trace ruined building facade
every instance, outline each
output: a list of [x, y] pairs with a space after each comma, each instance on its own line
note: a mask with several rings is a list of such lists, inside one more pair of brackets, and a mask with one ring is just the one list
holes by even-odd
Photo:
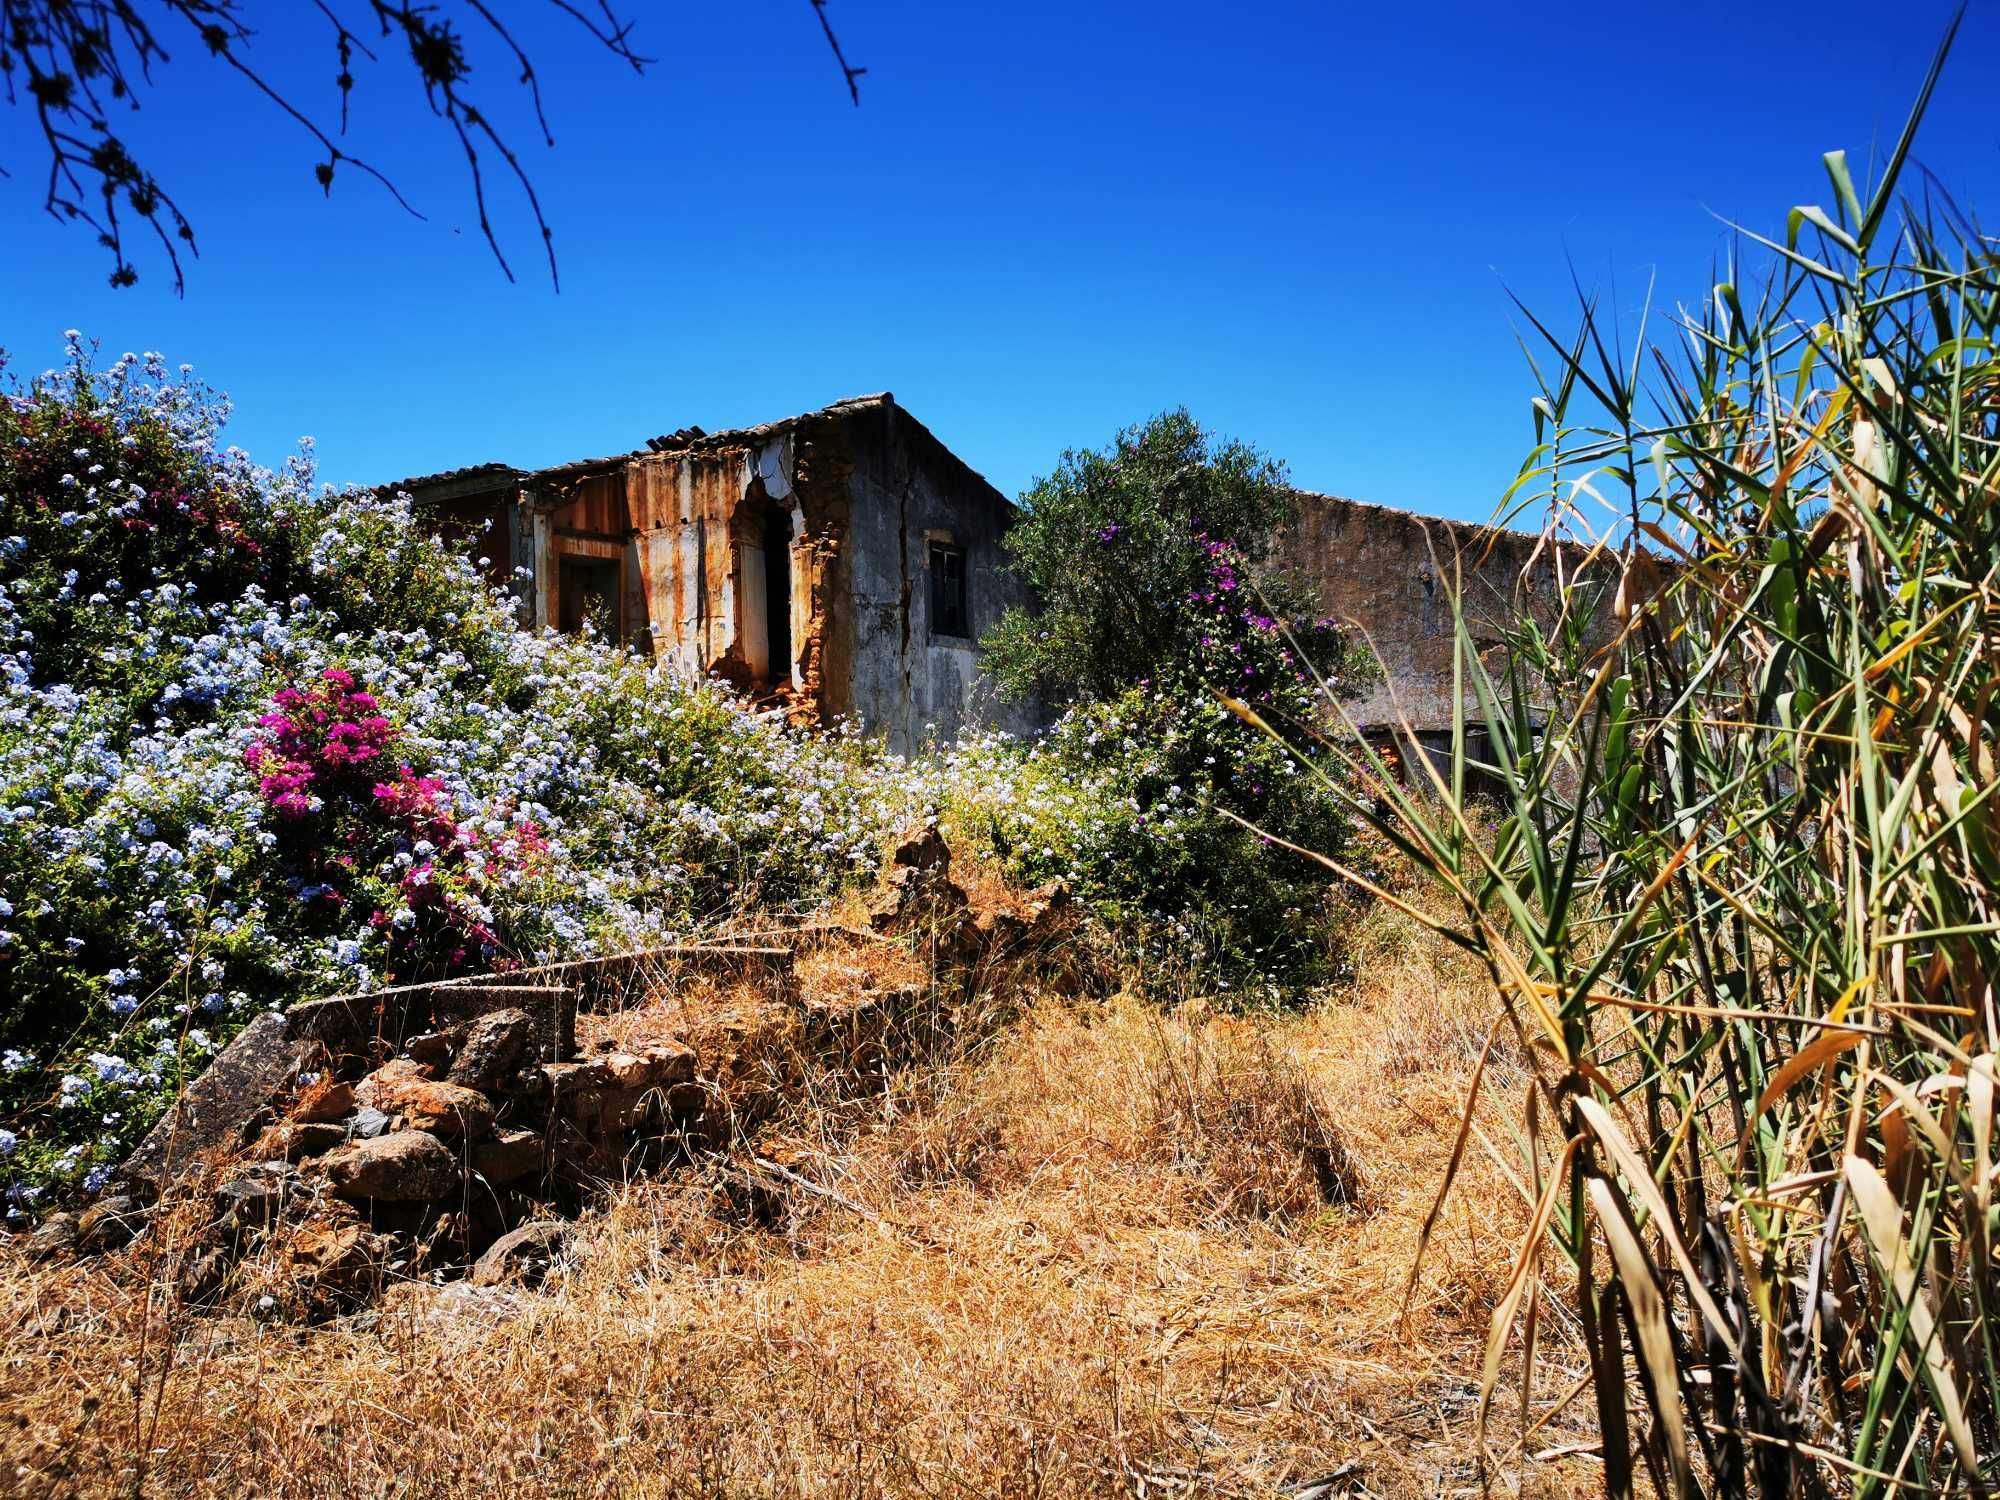
[[[422, 515], [512, 590], [523, 626], [597, 631], [693, 676], [718, 676], [797, 721], [826, 725], [849, 719], [906, 752], [931, 735], [950, 741], [976, 725], [1029, 733], [1047, 721], [1034, 706], [1007, 705], [978, 666], [978, 643], [1010, 605], [1029, 603], [1028, 591], [1009, 569], [1001, 540], [1015, 513], [1009, 502], [884, 392], [766, 425], [707, 435], [696, 428], [653, 439], [641, 450], [530, 471], [493, 463], [402, 481]], [[1560, 608], [1575, 549], [1547, 549], [1538, 538], [1302, 492], [1296, 520], [1278, 540], [1273, 561], [1318, 583], [1325, 612], [1366, 637], [1384, 672], [1347, 711], [1370, 737], [1386, 743], [1400, 724], [1433, 751], [1448, 743], [1452, 720], [1455, 578], [1476, 643], [1491, 648], [1503, 619], [1527, 610], [1549, 625]]]
[[653, 439], [642, 450], [530, 471], [493, 463], [407, 480], [384, 489], [410, 492], [421, 515], [475, 556], [514, 593], [523, 626], [597, 631], [696, 676], [715, 675], [803, 722], [830, 724], [849, 717], [906, 752], [932, 733], [950, 740], [975, 724], [1031, 730], [1037, 715], [1003, 703], [977, 667], [977, 642], [1026, 591], [1006, 568], [1000, 540], [1013, 514], [1010, 503], [885, 393], [841, 401], [820, 411], [756, 427], [712, 434], [690, 429]]
[[[1346, 709], [1351, 720], [1372, 737], [1385, 739], [1401, 725], [1433, 752], [1448, 745], [1452, 728], [1455, 638], [1454, 592], [1466, 619], [1468, 632], [1497, 681], [1505, 669], [1496, 652], [1509, 624], [1529, 614], [1548, 632], [1566, 604], [1589, 612], [1588, 638], [1603, 640], [1608, 622], [1599, 597], [1606, 564], [1587, 571], [1583, 549], [1530, 534], [1426, 516], [1362, 502], [1301, 492], [1294, 522], [1277, 540], [1273, 561], [1317, 584], [1325, 613], [1361, 634], [1382, 671]], [[1466, 721], [1475, 726], [1481, 717], [1469, 685], [1465, 692]]]

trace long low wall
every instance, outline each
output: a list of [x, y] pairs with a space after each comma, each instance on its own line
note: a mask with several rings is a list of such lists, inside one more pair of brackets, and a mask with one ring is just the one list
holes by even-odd
[[[1384, 676], [1347, 710], [1363, 729], [1391, 729], [1401, 715], [1414, 729], [1433, 731], [1451, 726], [1455, 628], [1452, 596], [1458, 580], [1474, 641], [1484, 650], [1498, 643], [1504, 625], [1529, 612], [1547, 628], [1562, 608], [1564, 583], [1574, 581], [1586, 554], [1574, 545], [1552, 546], [1533, 534], [1497, 530], [1301, 491], [1297, 521], [1280, 539], [1274, 560], [1318, 583], [1328, 615], [1358, 627], [1379, 658]], [[1598, 585], [1588, 581], [1573, 602], [1602, 617]], [[1612, 570], [1600, 562], [1590, 579], [1609, 579]]]

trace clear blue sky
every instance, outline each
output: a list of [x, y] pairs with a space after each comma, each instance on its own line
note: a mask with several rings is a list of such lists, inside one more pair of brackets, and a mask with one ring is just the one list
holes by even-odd
[[[493, 458], [528, 466], [631, 448], [664, 429], [749, 424], [885, 387], [1003, 490], [1016, 493], [1069, 446], [1101, 445], [1117, 427], [1173, 404], [1288, 461], [1301, 485], [1439, 513], [1484, 517], [1526, 449], [1528, 386], [1505, 290], [1567, 319], [1569, 260], [1630, 319], [1656, 270], [1663, 300], [1699, 296], [1729, 239], [1712, 212], [1778, 233], [1790, 204], [1829, 201], [1818, 154], [1845, 146], [1858, 170], [1891, 143], [1952, 8], [1946, 4], [1407, 5], [831, 1], [849, 57], [870, 70], [852, 108], [805, 0], [671, 5], [618, 0], [656, 64], [634, 78], [536, 0], [510, 0], [541, 63], [556, 149], [543, 150], [499, 56], [479, 54], [555, 225], [563, 290], [553, 293], [520, 203], [496, 183], [500, 225], [520, 281], [509, 285], [479, 239], [462, 164], [399, 70], [364, 68], [350, 145], [388, 169], [429, 220], [416, 223], [352, 171], [321, 199], [310, 141], [187, 42], [128, 135], [180, 199], [202, 238], [183, 300], [150, 255], [135, 290], [109, 290], [102, 251], [39, 213], [43, 163], [24, 112], [0, 110], [0, 339], [21, 371], [52, 363], [67, 325], [99, 336], [108, 353], [159, 348], [237, 398], [233, 440], [274, 464], [301, 433], [317, 437], [325, 478], [366, 482]], [[2000, 217], [2000, 117], [1990, 107], [2000, 48], [2000, 0], [1975, 0], [1918, 151], [1965, 202]], [[334, 60], [323, 20], [304, 0], [271, 0], [262, 54], [276, 79], [332, 116]]]

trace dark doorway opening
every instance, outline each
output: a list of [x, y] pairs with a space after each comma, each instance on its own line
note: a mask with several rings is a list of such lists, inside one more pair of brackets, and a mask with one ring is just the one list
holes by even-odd
[[617, 560], [566, 556], [560, 559], [558, 579], [558, 625], [565, 633], [581, 633], [586, 622], [604, 639], [618, 642], [622, 637], [622, 614], [619, 597], [620, 568]]
[[792, 518], [787, 511], [774, 509], [767, 514], [763, 544], [769, 673], [774, 684], [781, 687], [791, 684], [793, 675], [793, 655], [791, 639], [791, 562]]

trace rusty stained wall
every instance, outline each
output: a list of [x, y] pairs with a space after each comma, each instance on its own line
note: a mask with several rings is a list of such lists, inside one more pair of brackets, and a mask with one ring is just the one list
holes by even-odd
[[[1359, 623], [1381, 660], [1384, 676], [1347, 710], [1362, 728], [1386, 728], [1397, 723], [1391, 695], [1414, 729], [1436, 730], [1450, 727], [1455, 629], [1451, 593], [1455, 576], [1462, 576], [1465, 611], [1474, 641], [1484, 646], [1499, 640], [1501, 620], [1513, 619], [1524, 605], [1547, 626], [1560, 606], [1557, 569], [1549, 551], [1535, 559], [1536, 536], [1503, 532], [1327, 496], [1300, 494], [1298, 520], [1279, 541], [1274, 562], [1298, 570], [1319, 586], [1327, 613], [1342, 622]], [[1531, 558], [1535, 558], [1525, 589], [1518, 583]]]
[[[976, 723], [1029, 731], [1039, 722], [1034, 711], [1004, 706], [978, 667], [976, 640], [1027, 593], [1006, 569], [1000, 541], [1012, 514], [1006, 500], [890, 400], [875, 399], [836, 407], [769, 428], [694, 440], [684, 447], [542, 472], [526, 480], [516, 512], [516, 554], [535, 560], [522, 617], [536, 626], [560, 622], [563, 557], [615, 558], [620, 568], [624, 641], [668, 660], [690, 676], [717, 675], [744, 689], [785, 697], [796, 717], [828, 723], [851, 715], [898, 750], [914, 749], [931, 732], [949, 741]], [[932, 543], [958, 548], [964, 557], [969, 628], [964, 638], [935, 632], [930, 616]], [[774, 661], [778, 612], [790, 650]], [[773, 586], [790, 596], [780, 612], [768, 596]], [[774, 545], [787, 548], [783, 561], [766, 559]]]
[[[977, 638], [1026, 593], [1006, 569], [1000, 541], [1012, 514], [1006, 501], [894, 403], [884, 400], [831, 408], [742, 441], [723, 434], [677, 450], [634, 456], [618, 471], [632, 531], [634, 639], [693, 674], [718, 674], [745, 688], [788, 687], [797, 715], [828, 723], [850, 716], [901, 752], [916, 748], [930, 733], [950, 741], [975, 724], [1029, 731], [1040, 721], [1001, 702], [977, 666]], [[968, 636], [955, 638], [934, 631], [930, 617], [932, 542], [962, 550], [967, 574]], [[789, 595], [787, 660], [772, 663], [765, 580], [781, 577]], [[766, 571], [765, 547], [788, 537], [789, 557], [781, 572]]]
[[[1028, 593], [1007, 568], [1001, 540], [1013, 514], [1007, 501], [887, 396], [861, 398], [767, 427], [691, 439], [682, 446], [515, 474], [473, 494], [418, 502], [514, 590], [524, 627], [558, 627], [565, 622], [561, 564], [570, 557], [617, 567], [621, 641], [667, 660], [691, 677], [713, 675], [786, 704], [795, 719], [830, 723], [849, 716], [902, 752], [985, 724], [1028, 733], [1045, 721], [1038, 706], [1007, 706], [979, 668], [977, 643], [1009, 605], [1028, 603]], [[933, 544], [954, 548], [964, 558], [966, 635], [937, 630], [931, 617]], [[789, 607], [774, 605], [770, 588], [785, 589]]]
[[[621, 474], [633, 527], [634, 582], [632, 598], [639, 643], [693, 676], [716, 672], [743, 687], [762, 685], [811, 694], [800, 659], [824, 624], [810, 609], [815, 559], [806, 513], [792, 485], [789, 436], [761, 445], [721, 445], [676, 453], [639, 455], [628, 461]], [[789, 595], [788, 633], [795, 650], [774, 661], [768, 618], [766, 546], [775, 542], [786, 546], [786, 557], [768, 563]]]
[[618, 640], [631, 642], [644, 621], [635, 592], [637, 576], [631, 543], [632, 526], [621, 476], [614, 474], [586, 474], [558, 487], [544, 487], [524, 492], [516, 528], [523, 557], [534, 559], [533, 624], [556, 625], [562, 618], [561, 578], [563, 558], [615, 565], [618, 571], [616, 632]]

